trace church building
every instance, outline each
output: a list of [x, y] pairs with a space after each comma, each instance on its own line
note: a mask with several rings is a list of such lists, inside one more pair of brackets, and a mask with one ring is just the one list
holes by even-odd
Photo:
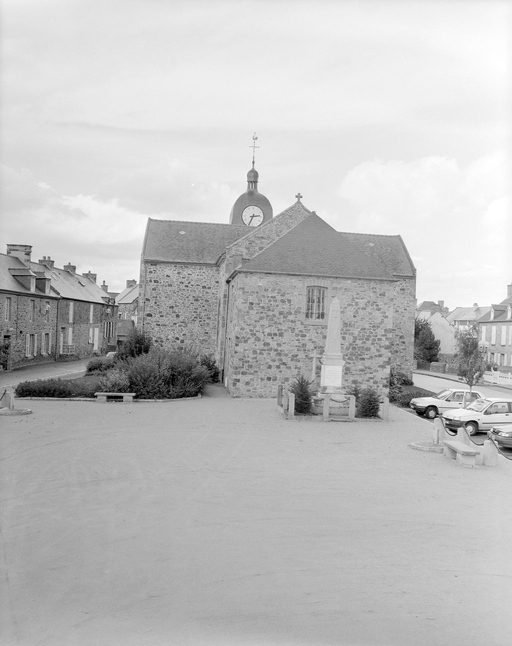
[[338, 232], [302, 203], [300, 193], [291, 206], [275, 216], [270, 202], [258, 189], [259, 175], [255, 168], [253, 164], [247, 175], [247, 189], [234, 203], [228, 223], [204, 223], [148, 219], [142, 251], [139, 304], [139, 326], [165, 348], [192, 343], [202, 354], [214, 354], [224, 383], [233, 397], [275, 397], [278, 384], [288, 384], [301, 375], [311, 376], [314, 353], [321, 357], [325, 344], [329, 306], [332, 298], [337, 297], [341, 304], [341, 350], [344, 360], [343, 387], [358, 382], [361, 387], [372, 386], [385, 395], [391, 366], [410, 374], [413, 363], [415, 296], [415, 268], [400, 236]]

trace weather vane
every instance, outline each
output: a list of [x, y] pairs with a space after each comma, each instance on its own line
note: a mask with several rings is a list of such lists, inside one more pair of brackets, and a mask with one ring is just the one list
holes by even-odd
[[255, 132], [254, 133], [252, 138], [253, 140], [253, 144], [249, 147], [253, 148], [253, 157], [252, 162], [254, 168], [255, 160], [255, 149], [260, 147], [258, 146], [256, 146], [256, 142], [258, 139]]

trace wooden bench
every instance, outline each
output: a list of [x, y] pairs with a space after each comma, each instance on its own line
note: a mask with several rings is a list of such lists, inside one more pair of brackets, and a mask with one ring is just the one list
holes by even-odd
[[124, 402], [132, 403], [135, 393], [114, 393], [96, 392], [95, 396], [98, 402], [105, 403], [109, 401], [116, 401], [120, 400]]
[[456, 440], [443, 440], [444, 448], [444, 455], [452, 459], [456, 459], [457, 463], [463, 466], [471, 467], [476, 466], [476, 456], [479, 455], [480, 451], [472, 448], [463, 442]]

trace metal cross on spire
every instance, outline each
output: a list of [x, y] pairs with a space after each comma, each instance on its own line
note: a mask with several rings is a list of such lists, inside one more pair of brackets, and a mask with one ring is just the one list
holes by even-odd
[[258, 139], [255, 132], [254, 133], [252, 139], [253, 139], [253, 143], [250, 147], [254, 148], [253, 149], [253, 155], [252, 164], [254, 168], [255, 160], [255, 149], [260, 147], [258, 146], [256, 146], [256, 142]]

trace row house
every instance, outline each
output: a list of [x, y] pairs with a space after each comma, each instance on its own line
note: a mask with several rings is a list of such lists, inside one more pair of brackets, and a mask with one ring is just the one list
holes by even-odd
[[2, 324], [0, 354], [0, 364], [3, 369], [10, 369], [29, 364], [86, 358], [116, 348], [116, 336], [117, 311], [114, 300], [96, 282], [96, 274], [89, 273], [82, 275], [76, 273], [76, 266], [70, 264], [58, 269], [51, 258], [45, 256], [36, 263], [31, 260], [31, 246], [9, 244], [6, 254], [0, 254], [0, 320]]
[[493, 363], [501, 369], [502, 367], [509, 368], [512, 372], [512, 283], [507, 288], [507, 298], [499, 304], [493, 304], [488, 312], [478, 320], [479, 333], [480, 337], [480, 345], [486, 354], [489, 362]]

